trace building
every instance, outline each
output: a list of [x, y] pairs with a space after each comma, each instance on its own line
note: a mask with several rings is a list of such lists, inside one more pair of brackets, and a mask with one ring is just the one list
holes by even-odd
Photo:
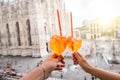
[[120, 16], [118, 16], [116, 17], [109, 22], [108, 24], [104, 24], [104, 25], [100, 23], [100, 20], [99, 19], [89, 20], [84, 20], [83, 22], [83, 26], [81, 27], [80, 28], [81, 37], [84, 39], [98, 39], [105, 36], [110, 37], [116, 38], [120, 39]]
[[88, 38], [87, 34], [89, 34], [89, 28], [85, 26], [84, 26], [80, 28], [80, 32], [81, 36], [82, 39], [86, 39], [90, 39], [90, 35], [89, 36], [89, 38]]
[[59, 34], [59, 29], [58, 25], [57, 14], [56, 10], [59, 9], [61, 16], [61, 21], [63, 33], [63, 35], [67, 35], [68, 34], [66, 30], [70, 31], [69, 30], [68, 24], [69, 26], [68, 14], [65, 9], [65, 5], [63, 1], [64, 0], [51, 0], [53, 1], [47, 0], [0, 0], [0, 54], [3, 55], [12, 55], [16, 56], [18, 55], [23, 56], [27, 56], [40, 57], [45, 55], [48, 54], [47, 49], [48, 51], [49, 44], [48, 44], [50, 37], [54, 34]]
[[120, 16], [116, 16], [118, 17], [114, 18], [111, 24], [112, 29], [111, 27], [113, 34], [114, 39], [115, 38], [119, 38], [120, 40], [120, 32], [119, 34], [120, 30]]
[[102, 36], [107, 36], [115, 38], [119, 38], [118, 39], [120, 38], [119, 34], [120, 35], [119, 31], [120, 29], [120, 16], [118, 16], [114, 18], [110, 21], [111, 22], [105, 25], [101, 25], [101, 29], [102, 27], [101, 31], [102, 35], [101, 33]]
[[101, 37], [101, 30], [99, 22], [99, 20], [97, 19], [93, 20], [84, 20], [83, 22], [83, 26], [81, 27], [80, 28], [81, 37], [84, 39], [96, 39]]

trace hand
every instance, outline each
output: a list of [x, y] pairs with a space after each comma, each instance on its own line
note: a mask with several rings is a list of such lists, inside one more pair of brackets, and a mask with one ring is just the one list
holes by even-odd
[[[64, 59], [62, 55], [59, 56], [54, 54], [52, 55], [51, 55], [44, 61], [42, 65], [45, 70], [45, 78], [49, 77], [50, 73], [54, 70], [61, 70], [63, 69], [61, 68], [65, 66], [65, 62], [63, 61]], [[58, 65], [58, 62], [62, 62], [60, 63]]]
[[92, 66], [88, 64], [88, 63], [84, 57], [80, 54], [78, 52], [74, 52], [73, 54], [73, 58], [74, 64], [79, 64], [87, 73], [88, 71]]

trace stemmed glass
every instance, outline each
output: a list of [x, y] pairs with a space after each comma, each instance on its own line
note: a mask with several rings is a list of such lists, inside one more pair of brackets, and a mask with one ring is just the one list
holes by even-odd
[[70, 12], [70, 16], [71, 28], [71, 37], [70, 35], [67, 39], [67, 46], [71, 51], [75, 52], [81, 47], [82, 43], [82, 39], [77, 39], [77, 36], [76, 39], [74, 35], [73, 37], [73, 29], [72, 16], [72, 12]]
[[[81, 46], [82, 44], [82, 39], [78, 39], [76, 35], [76, 37], [74, 36], [73, 35], [73, 29], [72, 16], [72, 12], [70, 12], [70, 16], [71, 28], [71, 37], [70, 35], [67, 39], [67, 47], [72, 51], [73, 55], [75, 51], [76, 53]], [[73, 67], [75, 69], [76, 69], [77, 66], [75, 65], [70, 66]], [[76, 73], [77, 70], [75, 70], [74, 74], [75, 75], [77, 75], [77, 71]]]
[[53, 35], [50, 40], [50, 47], [53, 52], [58, 55], [61, 55], [62, 53], [66, 48], [66, 37], [62, 36], [62, 32], [60, 20], [60, 15], [58, 9], [57, 11], [58, 21], [60, 33], [60, 37], [59, 35]]

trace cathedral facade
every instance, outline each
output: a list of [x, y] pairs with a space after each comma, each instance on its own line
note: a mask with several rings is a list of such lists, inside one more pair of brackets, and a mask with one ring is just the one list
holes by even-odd
[[48, 54], [49, 50], [49, 40], [51, 36], [55, 34], [59, 34], [59, 29], [57, 15], [57, 8], [60, 12], [61, 18], [61, 22], [63, 34], [64, 36], [68, 35], [70, 30], [69, 23], [69, 15], [65, 8], [65, 4], [64, 4], [63, 0], [24, 0], [0, 0], [0, 55], [8, 55], [19, 56], [17, 55], [23, 56], [27, 56], [40, 57], [45, 55]]

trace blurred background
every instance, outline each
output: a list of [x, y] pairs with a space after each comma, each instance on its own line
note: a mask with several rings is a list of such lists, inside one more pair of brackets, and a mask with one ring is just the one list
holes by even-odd
[[[60, 14], [60, 18], [62, 29], [63, 36], [67, 37], [71, 35], [70, 14], [70, 12], [72, 12], [73, 18], [73, 32], [75, 37], [83, 39], [82, 46], [78, 51], [79, 52], [88, 60], [88, 62], [96, 67], [99, 67], [116, 73], [120, 73], [120, 9], [119, 11], [120, 5], [119, 6], [120, 1], [118, 0], [64, 0], [51, 0], [53, 1], [47, 0], [0, 0], [0, 80], [17, 80], [28, 72], [42, 64], [42, 63], [48, 55], [52, 53], [52, 52], [49, 46], [49, 42], [52, 35], [59, 35], [59, 28], [57, 14], [57, 9], [59, 10]], [[62, 53], [65, 58], [66, 65], [64, 69], [61, 71], [53, 71], [48, 80], [99, 80], [99, 79], [85, 72], [77, 65], [73, 65], [73, 63], [71, 59], [71, 51], [66, 48], [66, 50]], [[7, 69], [10, 68], [10, 71]]]

